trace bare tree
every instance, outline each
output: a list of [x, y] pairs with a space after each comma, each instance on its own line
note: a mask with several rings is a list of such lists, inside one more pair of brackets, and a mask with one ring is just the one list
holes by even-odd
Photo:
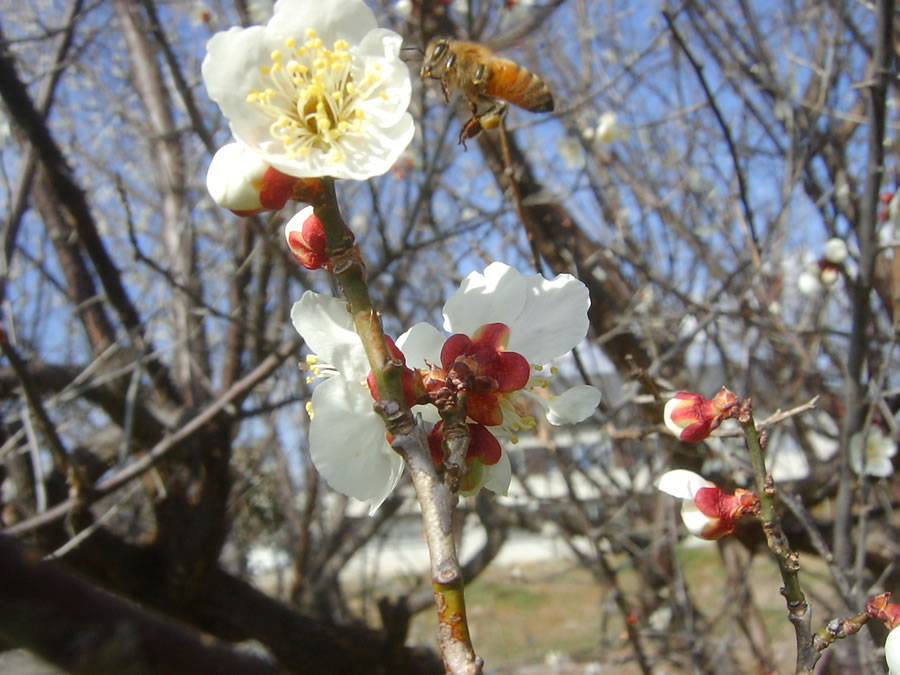
[[[486, 570], [514, 531], [556, 529], [598, 584], [611, 589], [626, 635], [621, 645], [638, 671], [753, 672], [783, 667], [745, 571], [760, 555], [775, 570], [760, 523], [744, 523], [718, 545], [728, 598], [715, 608], [698, 601], [677, 551], [681, 535], [669, 498], [652, 489], [653, 480], [670, 467], [696, 470], [726, 490], [752, 486], [753, 467], [736, 430], [726, 426], [699, 446], [679, 442], [661, 427], [667, 396], [681, 389], [711, 395], [723, 385], [752, 401], [773, 477], [780, 525], [792, 549], [828, 562], [830, 595], [812, 597], [806, 644], [798, 633], [797, 672], [809, 672], [823, 653], [826, 672], [880, 672], [883, 631], [873, 622], [849, 640], [812, 643], [828, 622], [862, 613], [872, 595], [896, 587], [896, 477], [861, 471], [851, 449], [898, 440], [896, 350], [900, 260], [897, 255], [893, 3], [793, 2], [764, 7], [741, 1], [647, 5], [619, 2], [439, 2], [377, 3], [380, 23], [403, 34], [412, 54], [437, 36], [479, 41], [540, 76], [554, 93], [554, 113], [529, 113], [512, 106], [502, 126], [455, 143], [472, 110], [458, 96], [447, 102], [438, 84], [414, 82], [415, 140], [388, 174], [365, 182], [339, 181], [337, 195], [366, 261], [370, 292], [388, 333], [395, 336], [416, 321], [439, 321], [441, 305], [462, 275], [495, 259], [544, 276], [572, 273], [589, 288], [591, 335], [563, 379], [590, 382], [605, 392], [591, 425], [595, 441], [568, 440], [540, 427], [536, 450], [509, 450], [520, 501], [484, 494], [459, 506], [460, 522], [487, 532], [483, 549], [463, 566], [467, 582]], [[49, 598], [33, 580], [1, 591], [0, 639], [5, 647], [25, 646], [70, 670], [101, 668], [102, 644], [78, 662], [44, 631], [47, 611], [59, 609], [59, 635], [79, 630], [69, 593], [82, 593], [96, 616], [113, 625], [124, 610], [70, 579], [71, 572], [156, 614], [127, 619], [172, 631], [207, 665], [167, 667], [208, 668], [234, 652], [225, 644], [201, 647], [189, 630], [204, 631], [224, 643], [259, 641], [277, 668], [300, 672], [443, 672], [436, 654], [406, 646], [411, 618], [434, 604], [430, 583], [418, 577], [398, 599], [367, 586], [364, 601], [378, 607], [382, 625], [373, 628], [342, 586], [341, 575], [354, 555], [388, 533], [411, 500], [406, 484], [371, 517], [363, 517], [319, 479], [308, 455], [305, 374], [296, 368], [304, 346], [289, 322], [290, 305], [307, 289], [332, 292], [325, 273], [302, 271], [285, 247], [281, 228], [297, 208], [239, 219], [211, 202], [204, 181], [209, 159], [230, 133], [199, 78], [205, 42], [215, 30], [259, 21], [259, 3], [63, 2], [4, 3], [0, 84], [8, 130], [3, 142], [2, 354], [0, 368], [4, 533], [54, 561], [29, 570], [14, 543], [0, 561], [4, 573], [46, 574], [61, 590]], [[248, 556], [262, 546], [289, 553], [291, 576], [278, 598], [249, 584]], [[651, 629], [643, 620], [662, 609], [681, 618], [680, 624]], [[561, 481], [563, 496], [546, 497], [537, 482], [551, 476]], [[138, 642], [120, 657], [154, 668]], [[845, 241], [848, 257], [825, 255], [829, 239]], [[637, 574], [637, 587], [624, 581], [626, 568]]]

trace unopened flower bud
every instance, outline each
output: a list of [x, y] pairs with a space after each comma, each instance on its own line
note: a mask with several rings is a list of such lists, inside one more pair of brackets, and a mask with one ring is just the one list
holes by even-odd
[[230, 143], [219, 149], [212, 159], [207, 176], [207, 186], [210, 194], [215, 202], [241, 216], [249, 216], [263, 211], [281, 209], [291, 197], [298, 179], [284, 174], [265, 163], [257, 155], [238, 143]]
[[[301, 265], [311, 270], [326, 267], [331, 262], [327, 250], [327, 238], [322, 222], [315, 214], [313, 206], [308, 206], [291, 218], [285, 226], [285, 236], [289, 247], [293, 255]], [[352, 233], [347, 228], [346, 233], [352, 242], [353, 238]]]
[[818, 262], [820, 268], [819, 275], [820, 282], [826, 287], [834, 285], [841, 278], [841, 270], [840, 266], [834, 264], [824, 259]]
[[758, 513], [760, 506], [758, 497], [745, 489], [736, 489], [734, 495], [724, 492], [712, 482], [693, 472], [684, 470], [674, 470], [661, 475], [656, 484], [658, 489], [683, 500], [681, 512], [682, 519], [689, 532], [695, 536], [709, 540], [714, 540], [733, 532], [739, 520], [745, 515]]
[[884, 646], [887, 665], [890, 673], [895, 675], [900, 673], [900, 604], [888, 602], [892, 594], [888, 592], [874, 597], [869, 600], [866, 607], [866, 612], [870, 617], [883, 621], [890, 630]]
[[846, 242], [840, 238], [831, 238], [826, 243], [824, 249], [824, 259], [830, 263], [836, 265], [840, 265], [844, 263], [848, 256], [848, 248]]
[[708, 437], [734, 409], [737, 399], [735, 394], [724, 388], [710, 401], [700, 394], [687, 392], [678, 392], [666, 405], [664, 411], [664, 421], [667, 428], [681, 440], [688, 442], [698, 442]]

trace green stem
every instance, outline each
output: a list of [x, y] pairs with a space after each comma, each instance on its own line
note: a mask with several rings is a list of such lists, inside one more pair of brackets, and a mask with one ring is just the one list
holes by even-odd
[[324, 190], [323, 199], [314, 209], [325, 231], [329, 256], [333, 264], [333, 273], [344, 296], [347, 300], [356, 331], [361, 340], [374, 376], [380, 400], [397, 401], [401, 411], [410, 414], [403, 395], [401, 378], [402, 364], [393, 361], [388, 351], [380, 318], [372, 304], [366, 281], [366, 270], [358, 249], [345, 225], [340, 213], [333, 179], [323, 179]]
[[402, 384], [403, 363], [392, 358], [388, 350], [380, 318], [372, 304], [367, 285], [365, 266], [351, 234], [344, 224], [337, 201], [333, 179], [323, 179], [322, 199], [313, 208], [325, 230], [330, 267], [349, 306], [355, 329], [361, 340], [375, 379], [378, 395], [375, 410], [383, 417], [387, 430], [393, 435], [393, 446], [409, 468], [422, 513], [423, 527], [431, 561], [434, 594], [440, 624], [439, 641], [447, 673], [477, 675], [482, 672], [483, 662], [475, 653], [471, 643], [464, 605], [464, 584], [453, 535], [452, 517], [457, 498], [440, 480], [433, 464], [424, 433], [417, 425], [405, 400]]
[[790, 620], [795, 630], [797, 649], [796, 673], [812, 674], [821, 653], [814, 643], [811, 631], [811, 610], [800, 585], [799, 574], [799, 555], [792, 550], [782, 528], [776, 506], [775, 483], [766, 471], [764, 450], [748, 402], [737, 418], [743, 430], [752, 465], [757, 494], [760, 500], [760, 517], [768, 546], [776, 558], [784, 585], [781, 591], [785, 598]]

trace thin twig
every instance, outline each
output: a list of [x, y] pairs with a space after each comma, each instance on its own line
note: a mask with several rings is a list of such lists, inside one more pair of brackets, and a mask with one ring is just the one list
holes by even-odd
[[684, 53], [695, 72], [708, 100], [710, 106], [721, 128], [733, 162], [738, 183], [740, 198], [744, 211], [746, 220], [746, 226], [750, 233], [754, 261], [758, 260], [759, 254], [757, 249], [758, 237], [755, 229], [753, 212], [749, 202], [748, 193], [743, 171], [740, 164], [738, 153], [729, 128], [717, 104], [710, 88], [703, 74], [703, 69], [696, 59], [675, 25], [672, 15], [667, 11], [663, 11], [663, 15], [676, 42]]

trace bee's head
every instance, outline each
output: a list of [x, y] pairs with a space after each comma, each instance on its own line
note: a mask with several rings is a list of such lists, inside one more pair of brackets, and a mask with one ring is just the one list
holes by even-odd
[[430, 42], [425, 51], [423, 62], [420, 72], [421, 79], [441, 79], [447, 64], [446, 58], [450, 50], [450, 44], [448, 39], [444, 38], [436, 38]]

